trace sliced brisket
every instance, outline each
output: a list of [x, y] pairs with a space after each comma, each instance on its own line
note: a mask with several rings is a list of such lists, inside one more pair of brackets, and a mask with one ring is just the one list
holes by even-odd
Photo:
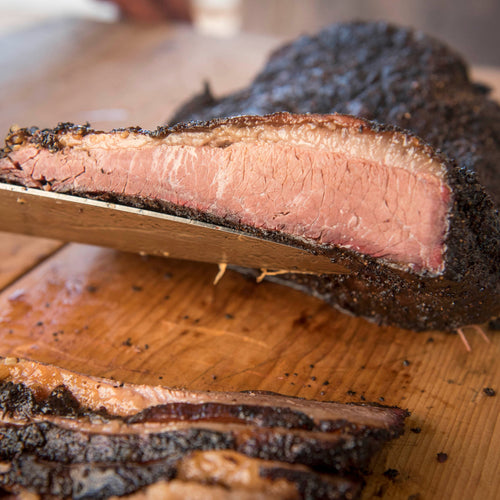
[[[310, 401], [276, 394], [254, 392], [242, 393], [198, 392], [125, 384], [80, 375], [48, 365], [9, 358], [0, 360], [0, 410], [3, 416], [0, 422], [0, 485], [11, 492], [25, 489], [48, 497], [69, 498], [103, 498], [134, 493], [149, 485], [164, 483], [156, 488], [176, 489], [193, 487], [195, 492], [203, 485], [221, 486], [235, 494], [273, 495], [277, 498], [322, 498], [331, 499], [358, 498], [363, 482], [355, 472], [368, 466], [370, 458], [385, 442], [402, 434], [407, 411], [383, 406]], [[206, 492], [216, 498], [217, 488]]]
[[[280, 274], [271, 279], [311, 293], [340, 309], [375, 321], [417, 330], [432, 329], [450, 330], [469, 324], [482, 323], [500, 314], [500, 224], [498, 215], [500, 154], [500, 108], [486, 97], [484, 90], [469, 82], [463, 62], [443, 45], [422, 35], [381, 23], [356, 23], [331, 27], [315, 37], [305, 37], [277, 51], [249, 88], [221, 99], [196, 99], [178, 112], [174, 121], [282, 111], [324, 113], [311, 115], [280, 113], [267, 116], [242, 116], [148, 131], [132, 129], [103, 133], [65, 123], [53, 130], [23, 129], [12, 131], [0, 156], [0, 180], [32, 187], [121, 202], [224, 225], [327, 255], [352, 271], [345, 275]], [[325, 114], [336, 111], [353, 113], [391, 125], [385, 126], [344, 115]], [[389, 126], [410, 128], [417, 136]]]

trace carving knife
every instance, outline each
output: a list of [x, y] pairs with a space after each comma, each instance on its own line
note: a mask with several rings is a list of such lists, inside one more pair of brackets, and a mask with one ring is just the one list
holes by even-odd
[[315, 255], [305, 250], [288, 245], [258, 238], [239, 231], [215, 225], [147, 210], [70, 195], [0, 183], [0, 230], [62, 240], [98, 245], [138, 253], [220, 264], [228, 264], [265, 270], [283, 270], [324, 274], [350, 273], [348, 269], [324, 255]]

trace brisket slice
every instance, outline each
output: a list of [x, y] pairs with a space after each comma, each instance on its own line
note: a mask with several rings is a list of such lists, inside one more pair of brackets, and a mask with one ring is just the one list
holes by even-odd
[[394, 407], [310, 401], [271, 393], [250, 392], [244, 393], [191, 391], [125, 384], [80, 375], [48, 365], [10, 358], [0, 360], [0, 486], [10, 491], [29, 490], [48, 497], [101, 498], [135, 493], [150, 485], [174, 497], [177, 490], [203, 493], [204, 487], [213, 486], [206, 494], [221, 499], [220, 486], [233, 494], [226, 498], [250, 497], [249, 492], [264, 498], [358, 498], [363, 484], [358, 471], [367, 467], [372, 456], [384, 442], [402, 435], [407, 412]]
[[449, 328], [486, 321], [499, 313], [499, 219], [491, 200], [471, 173], [467, 172], [411, 134], [344, 115], [297, 115], [279, 113], [265, 117], [245, 116], [157, 129], [153, 132], [137, 129], [118, 130], [107, 133], [64, 124], [53, 130], [20, 129], [9, 133], [0, 163], [0, 180], [31, 187], [131, 204], [223, 225], [327, 255], [352, 272], [337, 276], [290, 274], [275, 279], [313, 293], [335, 306], [370, 319], [416, 329]]

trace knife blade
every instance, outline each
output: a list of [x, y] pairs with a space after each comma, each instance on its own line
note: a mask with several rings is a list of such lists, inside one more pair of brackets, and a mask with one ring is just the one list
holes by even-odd
[[137, 253], [221, 264], [229, 264], [260, 269], [325, 274], [350, 273], [348, 269], [324, 255], [315, 255], [305, 250], [288, 245], [258, 238], [243, 232], [207, 223], [142, 209], [70, 195], [0, 183], [0, 230], [68, 241], [104, 246]]

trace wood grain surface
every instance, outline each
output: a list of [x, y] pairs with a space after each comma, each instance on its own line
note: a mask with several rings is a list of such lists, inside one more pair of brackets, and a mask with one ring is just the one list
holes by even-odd
[[[497, 499], [500, 486], [500, 396], [489, 397], [482, 390], [488, 386], [500, 391], [500, 334], [489, 331], [489, 345], [471, 329], [466, 332], [473, 350], [468, 354], [457, 336], [436, 332], [416, 333], [375, 325], [339, 313], [312, 297], [269, 283], [257, 284], [229, 270], [216, 287], [213, 283], [217, 266], [135, 255], [102, 248], [72, 244], [60, 248], [60, 243], [0, 234], [0, 337], [0, 356], [12, 355], [47, 362], [88, 374], [135, 382], [215, 390], [264, 389], [321, 400], [382, 402], [407, 408], [412, 412], [405, 435], [376, 456], [363, 498], [432, 498]], [[175, 104], [200, 87], [202, 78], [209, 77], [220, 91], [245, 84], [277, 40], [245, 36], [223, 43], [194, 35], [186, 28], [169, 27], [147, 31], [129, 26], [103, 26], [87, 23], [72, 23], [31, 30], [18, 47], [0, 39], [0, 60], [19, 61], [0, 76], [1, 131], [11, 123], [51, 125], [65, 119], [81, 121], [92, 111], [108, 112], [97, 116], [111, 116], [109, 110], [124, 109], [127, 114], [97, 122], [107, 128], [138, 122], [150, 127], [167, 117]], [[393, 481], [382, 475], [389, 467], [400, 472]], [[438, 463], [437, 452], [449, 455], [445, 463]], [[490, 69], [492, 84], [499, 73]]]

